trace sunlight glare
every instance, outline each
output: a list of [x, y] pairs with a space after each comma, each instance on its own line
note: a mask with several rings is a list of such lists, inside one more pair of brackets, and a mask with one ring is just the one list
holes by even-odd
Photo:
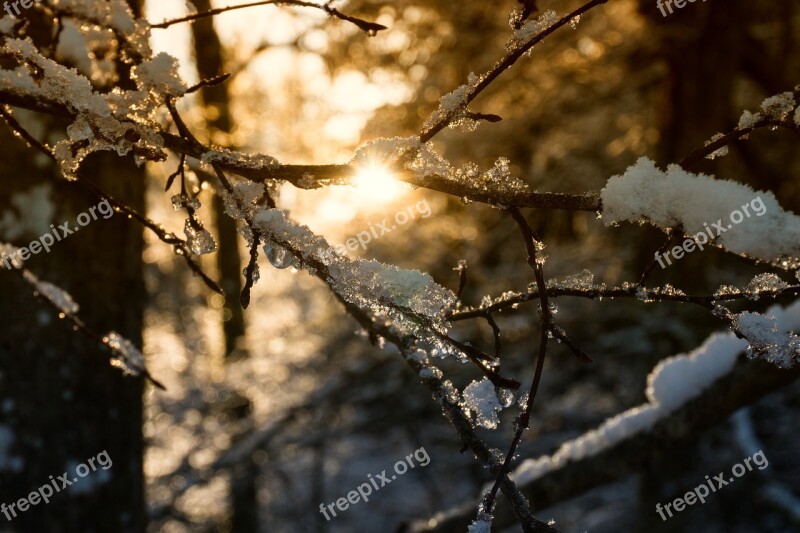
[[354, 190], [358, 196], [375, 202], [386, 203], [396, 199], [405, 193], [409, 189], [403, 183], [393, 178], [392, 174], [385, 168], [377, 164], [368, 164], [360, 169], [354, 177], [352, 183]]

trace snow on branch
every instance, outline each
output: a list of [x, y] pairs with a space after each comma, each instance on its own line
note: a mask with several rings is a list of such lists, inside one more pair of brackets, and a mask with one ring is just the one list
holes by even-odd
[[[612, 176], [601, 193], [603, 218], [606, 225], [614, 225], [623, 221], [648, 222], [663, 229], [680, 227], [686, 235], [702, 234], [715, 227], [715, 242], [729, 251], [789, 267], [800, 261], [800, 217], [782, 209], [773, 193], [765, 191], [755, 191], [747, 185], [688, 172], [677, 165], [669, 165], [665, 171], [658, 169], [653, 161], [647, 158], [641, 158], [621, 176]], [[753, 213], [739, 225], [727, 224], [733, 212], [754, 201], [759, 198], [765, 211]]]
[[[72, 323], [74, 329], [93, 341], [104, 344], [111, 352], [110, 365], [119, 368], [127, 375], [143, 376], [150, 380], [154, 385], [161, 389], [165, 388], [161, 383], [153, 378], [146, 369], [143, 355], [132, 342], [115, 332], [111, 332], [104, 336], [98, 334], [84, 323], [77, 315], [80, 308], [68, 292], [55, 285], [41, 280], [35, 275], [20, 264], [14, 263], [14, 270], [34, 290], [34, 295], [58, 312], [60, 318], [66, 319]], [[0, 250], [13, 250], [13, 246], [0, 242]]]
[[[602, 425], [572, 441], [563, 444], [554, 455], [524, 461], [513, 473], [513, 478], [520, 484], [528, 484], [550, 471], [557, 469], [567, 463], [595, 455], [623, 440], [648, 429], [697, 396], [719, 379], [731, 371], [739, 354], [747, 348], [747, 341], [738, 338], [732, 333], [716, 333], [711, 336], [698, 348], [687, 354], [680, 354], [661, 361], [648, 376], [646, 392], [648, 402], [628, 410], [606, 421]], [[782, 329], [800, 328], [800, 300], [786, 308], [774, 307], [768, 311], [780, 322]]]

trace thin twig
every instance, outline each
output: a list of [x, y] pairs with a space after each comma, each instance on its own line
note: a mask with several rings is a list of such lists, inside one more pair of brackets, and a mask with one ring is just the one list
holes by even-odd
[[502, 479], [510, 470], [513, 459], [524, 432], [529, 426], [532, 408], [540, 383], [547, 351], [548, 342], [552, 321], [552, 317], [546, 292], [546, 283], [541, 263], [538, 258], [537, 250], [538, 240], [522, 214], [516, 209], [509, 209], [510, 214], [519, 227], [524, 239], [527, 252], [527, 263], [534, 272], [537, 286], [541, 295], [540, 304], [540, 339], [533, 379], [524, 408], [518, 419], [512, 441], [503, 463], [499, 470], [495, 483], [489, 492], [484, 498], [484, 512], [490, 513], [494, 505], [494, 501]]
[[[179, 255], [183, 256], [190, 269], [201, 278], [207, 287], [216, 292], [224, 295], [224, 291], [221, 286], [207, 275], [191, 256], [191, 252], [186, 242], [172, 233], [166, 231], [163, 227], [123, 202], [119, 201], [79, 173], [76, 173], [77, 183], [90, 191], [102, 199], [108, 201], [116, 211], [124, 213], [155, 233], [162, 242], [174, 246]], [[4, 106], [0, 106], [0, 114], [12, 130], [17, 133], [34, 148], [40, 151], [52, 160], [57, 161], [51, 149], [36, 139], [6, 110]]]
[[230, 11], [247, 8], [268, 5], [274, 5], [298, 7], [307, 7], [321, 10], [338, 19], [354, 24], [369, 35], [373, 35], [379, 31], [387, 29], [386, 26], [372, 22], [366, 21], [352, 16], [346, 15], [331, 7], [327, 4], [319, 4], [298, 0], [262, 0], [255, 2], [218, 8], [181, 17], [164, 21], [160, 23], [150, 25], [151, 28], [158, 29], [163, 29], [179, 23], [192, 21], [207, 17], [213, 16]]

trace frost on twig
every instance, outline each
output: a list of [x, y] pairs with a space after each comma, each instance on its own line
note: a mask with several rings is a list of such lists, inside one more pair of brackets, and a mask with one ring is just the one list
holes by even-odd
[[65, 315], [74, 315], [79, 311], [79, 307], [70, 294], [62, 289], [48, 282], [41, 281], [33, 274], [29, 271], [23, 269], [22, 274], [25, 280], [34, 288], [37, 293], [48, 301], [62, 313]]
[[145, 372], [144, 358], [141, 352], [134, 346], [132, 342], [117, 333], [112, 331], [102, 338], [103, 342], [108, 345], [114, 355], [111, 360], [111, 365], [121, 369], [124, 374], [138, 376]]
[[[502, 157], [498, 158], [490, 169], [482, 170], [475, 163], [467, 163], [460, 167], [454, 166], [445, 158], [436, 152], [430, 143], [420, 143], [416, 137], [382, 138], [366, 142], [357, 149], [350, 163], [354, 167], [377, 164], [390, 169], [411, 172], [416, 176], [415, 183], [424, 186], [432, 180], [436, 180], [438, 188], [445, 186], [461, 191], [464, 199], [468, 201], [469, 196], [482, 193], [490, 193], [496, 195], [511, 195], [528, 193], [529, 189], [526, 183], [511, 174], [509, 159]], [[397, 168], [401, 163], [403, 168]]]
[[795, 365], [800, 354], [800, 337], [790, 331], [785, 331], [775, 316], [768, 316], [753, 312], [742, 312], [733, 317], [733, 329], [748, 342], [747, 352], [749, 357], [756, 357], [761, 358], [781, 368], [789, 368]]
[[481, 382], [474, 381], [464, 389], [463, 394], [464, 402], [464, 406], [475, 415], [476, 423], [480, 426], [489, 429], [497, 429], [499, 422], [499, 418], [497, 414], [503, 407], [498, 399], [494, 386], [489, 379], [485, 378]]

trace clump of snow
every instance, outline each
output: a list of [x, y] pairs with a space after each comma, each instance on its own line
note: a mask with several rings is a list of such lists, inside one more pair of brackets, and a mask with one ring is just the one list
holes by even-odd
[[0, 34], [7, 35], [11, 34], [15, 25], [16, 19], [12, 17], [7, 15], [0, 18]]
[[796, 107], [793, 92], [785, 92], [765, 99], [761, 105], [763, 112], [770, 117], [778, 120], [783, 118]]
[[[451, 92], [441, 97], [439, 107], [431, 115], [424, 125], [424, 129], [428, 129], [445, 120], [449, 120], [449, 127], [454, 128], [459, 128], [465, 131], [474, 131], [477, 127], [478, 121], [469, 117], [467, 106], [469, 96], [475, 89], [474, 85], [470, 84], [463, 84]], [[470, 80], [477, 80], [477, 77], [471, 73]]]
[[547, 288], [559, 288], [567, 290], [592, 290], [598, 287], [594, 283], [594, 274], [586, 268], [581, 273], [568, 276], [563, 281], [557, 281], [553, 279], [547, 280]]
[[43, 296], [59, 309], [63, 313], [69, 315], [75, 315], [79, 310], [79, 306], [74, 300], [70, 294], [62, 289], [50, 283], [39, 280], [35, 275], [28, 271], [24, 271], [23, 275], [28, 282], [35, 287], [35, 290]]
[[57, 56], [61, 59], [71, 61], [77, 68], [80, 73], [88, 78], [91, 78], [93, 67], [92, 63], [93, 55], [90, 51], [85, 36], [74, 22], [70, 20], [65, 20], [58, 37], [58, 43], [56, 49]]
[[794, 121], [797, 126], [800, 127], [800, 106], [797, 106], [799, 107], [795, 110], [794, 117]]
[[402, 156], [415, 150], [419, 150], [423, 148], [417, 137], [396, 137], [392, 138], [380, 138], [368, 141], [359, 146], [356, 150], [349, 164], [355, 168], [362, 167], [368, 167], [377, 165], [389, 168], [393, 167], [399, 160]]
[[512, 40], [507, 46], [510, 49], [519, 47], [524, 45], [537, 35], [551, 26], [559, 20], [558, 16], [554, 10], [548, 10], [536, 19], [529, 20], [518, 29], [514, 30], [514, 36]]
[[[562, 466], [566, 463], [593, 456], [623, 440], [650, 428], [656, 423], [697, 396], [713, 383], [731, 371], [739, 354], [747, 349], [748, 342], [737, 337], [732, 333], [716, 333], [711, 336], [698, 348], [688, 354], [677, 355], [661, 361], [648, 376], [646, 394], [648, 402], [628, 410], [607, 420], [600, 426], [571, 441], [564, 443], [554, 455], [525, 460], [514, 472], [512, 477], [518, 484], [525, 485]], [[797, 350], [797, 337], [790, 339], [790, 334], [776, 334], [771, 330], [785, 331], [800, 326], [800, 300], [785, 309], [775, 306], [768, 311], [774, 318], [766, 320], [744, 316], [745, 327], [755, 329], [766, 343], [793, 342]]]
[[378, 314], [389, 314], [395, 318], [401, 318], [410, 312], [424, 317], [443, 329], [444, 323], [441, 318], [442, 311], [454, 303], [455, 294], [435, 283], [430, 275], [418, 271], [406, 270], [372, 260], [350, 260], [331, 252], [330, 246], [325, 239], [313, 233], [308, 227], [293, 223], [287, 219], [283, 211], [276, 209], [262, 209], [253, 218], [253, 222], [259, 232], [270, 244], [298, 250], [299, 257], [294, 257], [298, 267], [304, 267], [313, 272], [313, 262], [327, 265], [328, 280], [332, 288], [347, 301]]
[[12, 70], [0, 69], [0, 87], [13, 93], [25, 96], [40, 98], [45, 101], [51, 100], [64, 105], [76, 113], [86, 111], [102, 116], [110, 116], [110, 110], [102, 96], [94, 92], [90, 82], [86, 77], [79, 75], [75, 69], [69, 69], [43, 56], [29, 39], [25, 40], [15, 38], [6, 40], [0, 51], [18, 58], [24, 64]]
[[499, 423], [498, 411], [502, 410], [502, 406], [499, 401], [496, 394], [495, 387], [488, 378], [484, 378], [481, 382], [474, 381], [464, 389], [463, 394], [464, 401], [463, 406], [475, 414], [477, 424], [482, 427], [489, 429], [496, 429]]
[[168, 54], [161, 52], [153, 58], [133, 67], [131, 74], [136, 83], [140, 91], [151, 91], [158, 94], [177, 97], [183, 95], [187, 89], [185, 82], [181, 79], [178, 73], [178, 60]]
[[223, 148], [216, 148], [203, 153], [200, 160], [204, 163], [218, 162], [222, 164], [261, 170], [271, 170], [276, 168], [281, 165], [276, 159], [266, 155], [260, 154], [253, 154], [238, 152]]
[[452, 292], [436, 284], [430, 275], [418, 271], [401, 269], [392, 265], [388, 265], [372, 260], [354, 260], [349, 262], [337, 261], [329, 265], [329, 274], [338, 293], [351, 297], [355, 301], [367, 304], [371, 307], [385, 305], [411, 310], [415, 313], [434, 319], [438, 317], [442, 310], [454, 303], [455, 297]]
[[[729, 151], [729, 147], [727, 146], [722, 146], [707, 156], [705, 157], [711, 160], [728, 155]], [[718, 133], [714, 135], [709, 141], [705, 143], [706, 146], [724, 137], [724, 134]]]
[[746, 129], [754, 127], [757, 123], [759, 121], [763, 119], [763, 116], [759, 113], [753, 113], [745, 109], [741, 116], [738, 124], [738, 128], [742, 129]]
[[420, 372], [418, 376], [422, 379], [440, 379], [444, 376], [441, 370], [434, 366], [424, 367]]
[[405, 162], [405, 169], [414, 173], [424, 186], [426, 179], [437, 178], [459, 184], [467, 192], [486, 192], [523, 193], [529, 191], [526, 183], [510, 174], [510, 161], [506, 158], [499, 157], [492, 168], [482, 171], [474, 163], [468, 163], [461, 167], [456, 167], [435, 151], [430, 143], [421, 144], [416, 137], [397, 137], [372, 140], [360, 145], [350, 163], [354, 167], [377, 164], [391, 169], [404, 156], [409, 159]]
[[78, 114], [74, 122], [66, 129], [69, 138], [58, 142], [54, 148], [54, 153], [59, 163], [62, 174], [69, 180], [75, 180], [81, 161], [92, 153], [99, 151], [114, 151], [120, 156], [125, 156], [136, 148], [135, 161], [139, 166], [146, 160], [164, 160], [167, 156], [160, 151], [163, 145], [163, 138], [146, 126], [133, 122], [122, 121], [113, 116], [104, 116], [87, 112]]
[[32, 187], [26, 191], [17, 192], [11, 195], [10, 202], [15, 210], [7, 210], [0, 214], [0, 237], [9, 240], [15, 240], [26, 236], [37, 236], [50, 232], [50, 224], [52, 223], [55, 211], [55, 205], [51, 198], [52, 188], [49, 183], [43, 183]]
[[762, 358], [782, 368], [788, 368], [794, 365], [800, 353], [800, 337], [793, 333], [784, 331], [779, 326], [777, 319], [773, 316], [767, 316], [752, 312], [743, 312], [734, 316], [734, 326], [738, 332], [744, 336], [749, 344], [747, 350], [748, 356]]
[[255, 214], [256, 202], [262, 197], [265, 192], [265, 188], [263, 184], [248, 181], [232, 185], [233, 190], [233, 194], [230, 194], [225, 191], [221, 192], [223, 199], [225, 212], [234, 219], [243, 220]]
[[468, 527], [468, 533], [491, 533], [492, 518], [491, 515], [487, 515], [486, 513], [482, 513], [482, 516], [477, 520], [472, 522]]
[[[652, 160], [642, 157], [622, 175], [611, 177], [601, 193], [603, 205], [602, 216], [608, 226], [622, 221], [649, 222], [664, 229], [682, 226], [687, 236], [711, 231], [715, 242], [732, 252], [774, 262], [790, 257], [800, 257], [800, 217], [782, 209], [771, 192], [758, 192], [743, 184], [690, 173], [675, 165], [670, 165], [665, 172], [658, 169]], [[737, 224], [731, 223], [733, 211], [738, 211], [741, 219]], [[749, 216], [744, 216], [743, 206], [747, 206]], [[719, 229], [713, 227], [715, 223], [719, 224]], [[757, 201], [762, 208], [756, 209]]]
[[774, 292], [779, 293], [789, 287], [789, 284], [783, 281], [780, 277], [773, 273], [761, 273], [763, 274], [756, 275], [748, 284], [745, 289], [749, 299], [758, 300], [760, 292]]
[[[124, 40], [125, 45], [135, 54], [142, 57], [148, 57], [152, 54], [149, 46], [150, 36], [150, 25], [144, 20], [135, 18], [129, 6], [125, 0], [111, 0], [100, 2], [93, 0], [51, 0], [50, 4], [55, 11], [69, 15], [77, 15], [77, 18], [92, 22], [102, 27], [114, 30], [115, 34]], [[123, 55], [123, 59], [130, 60], [127, 53]]]
[[111, 365], [121, 369], [124, 374], [138, 376], [145, 370], [144, 358], [141, 352], [134, 346], [132, 342], [117, 333], [112, 331], [102, 338], [103, 342], [111, 348], [113, 352], [113, 356], [111, 360]]

